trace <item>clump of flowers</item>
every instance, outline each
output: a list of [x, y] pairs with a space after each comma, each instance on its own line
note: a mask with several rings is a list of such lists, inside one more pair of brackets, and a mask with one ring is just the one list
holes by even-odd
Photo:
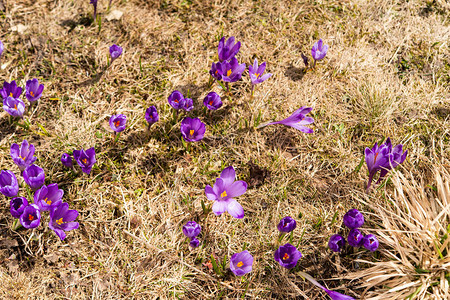
[[183, 227], [182, 229], [183, 233], [186, 237], [190, 238], [190, 247], [195, 248], [199, 246], [199, 241], [196, 237], [200, 234], [201, 230], [201, 226], [197, 223], [194, 221], [188, 221]]
[[392, 147], [392, 144], [390, 138], [387, 138], [386, 142], [378, 146], [377, 142], [372, 148], [365, 148], [365, 160], [369, 173], [369, 178], [366, 191], [369, 192], [370, 188], [373, 178], [378, 171], [380, 171], [379, 180], [378, 178], [377, 184], [381, 182], [381, 181], [391, 169], [393, 169], [403, 162], [406, 158], [407, 154], [407, 150], [403, 152], [403, 145], [401, 144]]
[[231, 215], [236, 218], [241, 219], [244, 217], [244, 212], [243, 207], [233, 198], [240, 196], [246, 192], [247, 188], [247, 183], [244, 181], [235, 181], [236, 177], [236, 173], [233, 167], [231, 166], [224, 169], [221, 173], [220, 177], [216, 179], [215, 183], [212, 188], [209, 184], [205, 188], [205, 194], [209, 200], [214, 201], [212, 209], [215, 215], [220, 215], [226, 211]]
[[313, 130], [305, 126], [310, 124], [314, 122], [314, 119], [311, 117], [306, 117], [306, 113], [307, 114], [312, 111], [312, 107], [303, 107], [303, 106], [298, 109], [289, 117], [283, 120], [279, 121], [266, 123], [259, 126], [257, 127], [259, 128], [264, 127], [270, 125], [278, 124], [282, 124], [286, 126], [292, 127], [305, 133], [313, 133]]
[[[350, 229], [347, 239], [347, 241], [350, 246], [358, 248], [362, 246], [368, 250], [372, 252], [376, 251], [378, 249], [379, 243], [375, 235], [371, 234], [364, 236], [362, 232], [358, 229], [365, 223], [364, 217], [360, 211], [356, 209], [350, 209], [344, 216], [343, 221], [344, 225]], [[342, 235], [336, 234], [331, 236], [328, 243], [329, 248], [334, 252], [341, 252], [345, 246], [346, 242], [345, 238]]]
[[8, 170], [2, 170], [0, 174], [0, 192], [7, 197], [13, 197], [10, 202], [10, 212], [13, 217], [19, 220], [20, 224], [27, 229], [40, 227], [43, 211], [49, 211], [50, 217], [49, 226], [57, 235], [61, 240], [65, 239], [66, 235], [65, 231], [69, 231], [78, 228], [79, 224], [73, 221], [78, 217], [78, 211], [68, 209], [68, 204], [63, 202], [62, 198], [64, 194], [63, 190], [59, 189], [57, 182], [47, 186], [43, 185], [45, 178], [44, 170], [32, 163], [37, 159], [33, 156], [35, 147], [24, 140], [21, 146], [14, 144], [11, 147], [11, 155], [14, 160], [18, 157], [23, 161], [18, 163], [19, 168], [26, 166], [22, 174], [24, 180], [34, 192], [33, 203], [24, 197], [16, 197], [19, 190], [19, 186], [14, 173]]

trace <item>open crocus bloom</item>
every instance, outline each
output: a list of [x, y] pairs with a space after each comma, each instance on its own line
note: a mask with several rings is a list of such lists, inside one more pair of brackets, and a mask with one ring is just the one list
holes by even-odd
[[322, 39], [321, 39], [313, 45], [311, 52], [311, 54], [315, 61], [321, 60], [322, 59], [326, 56], [328, 49], [328, 45], [324, 44], [323, 43]]
[[35, 79], [29, 80], [27, 81], [25, 91], [26, 89], [26, 95], [25, 95], [29, 102], [33, 102], [39, 99], [42, 95], [42, 93], [44, 89], [44, 85], [39, 83], [38, 79], [34, 78]]
[[233, 254], [231, 257], [230, 262], [230, 268], [233, 273], [237, 276], [242, 276], [252, 271], [252, 267], [253, 263], [254, 260], [252, 255], [246, 250], [242, 251], [243, 252]]
[[273, 75], [270, 73], [268, 73], [264, 75], [263, 74], [266, 68], [266, 62], [264, 62], [260, 65], [258, 65], [258, 62], [256, 58], [255, 58], [253, 66], [249, 64], [249, 73], [251, 81], [253, 85], [261, 83]]
[[79, 222], [73, 222], [78, 216], [79, 214], [77, 210], [69, 210], [69, 204], [64, 202], [50, 211], [50, 217], [49, 226], [58, 236], [61, 240], [65, 239], [66, 235], [65, 231], [68, 231], [79, 228]]
[[185, 141], [192, 142], [194, 142], [202, 140], [204, 136], [206, 129], [206, 125], [197, 118], [192, 119], [192, 118], [187, 117], [182, 120], [180, 127], [180, 130]]
[[280, 121], [266, 123], [259, 126], [258, 128], [264, 127], [270, 125], [277, 124], [281, 124], [292, 127], [305, 133], [313, 133], [313, 130], [304, 126], [314, 122], [314, 119], [311, 117], [306, 117], [305, 115], [311, 111], [313, 109], [310, 107], [304, 107], [302, 106], [293, 113], [292, 115], [285, 119]]
[[222, 80], [225, 82], [235, 82], [241, 79], [243, 71], [244, 72], [246, 67], [246, 63], [240, 64], [239, 64], [237, 59], [233, 57], [230, 61], [225, 61], [220, 64], [220, 69], [222, 73]]
[[80, 150], [74, 150], [73, 153], [74, 158], [82, 169], [84, 173], [88, 174], [90, 173], [93, 166], [96, 162], [95, 153], [95, 148], [93, 147], [86, 150], [86, 151], [82, 149]]
[[35, 150], [35, 149], [34, 145], [30, 144], [29, 144], [27, 140], [23, 140], [23, 141], [19, 147], [19, 145], [15, 143], [11, 145], [10, 152], [12, 158], [14, 162], [18, 166], [21, 171], [25, 170], [25, 168], [31, 165], [35, 162], [37, 158], [34, 156]]
[[47, 186], [43, 186], [35, 192], [34, 197], [34, 203], [38, 205], [42, 211], [49, 211], [60, 204], [62, 202], [62, 198], [64, 194], [64, 191], [58, 188], [58, 183], [54, 183]]
[[9, 96], [4, 99], [3, 104], [3, 109], [10, 115], [14, 117], [22, 117], [24, 113], [25, 109], [25, 105], [23, 101], [21, 99], [17, 98], [9, 97]]
[[22, 88], [18, 86], [17, 87], [16, 81], [13, 80], [11, 83], [9, 83], [5, 81], [3, 85], [3, 87], [0, 91], [0, 95], [5, 99], [8, 97], [17, 98], [19, 98], [22, 92]]
[[246, 192], [247, 188], [247, 183], [243, 181], [235, 181], [236, 175], [234, 168], [231, 166], [222, 171], [220, 177], [216, 179], [216, 181], [213, 187], [208, 184], [205, 188], [205, 194], [209, 200], [215, 201], [212, 207], [214, 214], [219, 215], [227, 211], [234, 217], [240, 219], [244, 217], [244, 212], [243, 207], [233, 198], [240, 196]]

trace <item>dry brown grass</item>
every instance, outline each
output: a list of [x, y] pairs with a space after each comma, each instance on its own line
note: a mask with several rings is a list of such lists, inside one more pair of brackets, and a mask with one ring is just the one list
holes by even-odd
[[[34, 231], [12, 231], [7, 198], [0, 197], [0, 297], [13, 299], [44, 298], [144, 299], [151, 298], [235, 298], [245, 295], [250, 298], [322, 298], [326, 296], [294, 274], [283, 271], [273, 259], [277, 236], [276, 225], [282, 216], [291, 215], [299, 222], [293, 238], [304, 255], [298, 266], [332, 288], [356, 297], [362, 293], [363, 282], [339, 279], [359, 269], [353, 262], [356, 257], [373, 263], [377, 260], [364, 251], [344, 256], [332, 255], [326, 247], [327, 238], [340, 230], [342, 217], [347, 209], [355, 207], [368, 210], [370, 203], [379, 203], [385, 197], [395, 199], [399, 184], [395, 176], [379, 191], [373, 193], [367, 206], [356, 200], [366, 199], [363, 193], [367, 177], [365, 166], [359, 172], [355, 171], [363, 155], [363, 148], [389, 135], [394, 143], [403, 143], [410, 153], [400, 172], [428, 184], [434, 182], [433, 169], [449, 167], [449, 73], [450, 67], [448, 3], [440, 0], [427, 2], [417, 0], [331, 1], [170, 0], [152, 1], [142, 0], [114, 1], [113, 8], [125, 12], [121, 20], [105, 21], [104, 14], [108, 0], [100, 0], [99, 9], [103, 19], [101, 32], [96, 26], [83, 25], [92, 9], [88, 1], [7, 0], [5, 14], [0, 13], [0, 38], [8, 48], [2, 60], [1, 79], [25, 81], [37, 76], [46, 85], [45, 96], [27, 117], [31, 123], [30, 131], [9, 123], [6, 115], [0, 112], [0, 161], [2, 169], [17, 170], [9, 157], [9, 146], [26, 138], [36, 146], [39, 165], [46, 170], [47, 183], [57, 182], [65, 191], [64, 200], [80, 211], [80, 229], [69, 233], [64, 243], [44, 226]], [[216, 58], [217, 43], [222, 34], [236, 36], [243, 44], [237, 59], [248, 64], [255, 58], [268, 62], [268, 71], [275, 75], [256, 89], [255, 97], [251, 99], [248, 78], [232, 86], [233, 97], [225, 100], [225, 106], [210, 117], [202, 112], [200, 103], [206, 93], [209, 66]], [[227, 214], [218, 217], [202, 214], [201, 200], [206, 201], [203, 190], [228, 164], [236, 167], [239, 178], [251, 183], [249, 190], [239, 199], [247, 214], [243, 220], [236, 220]], [[199, 116], [207, 125], [207, 137], [202, 145], [196, 143], [188, 154], [180, 141], [179, 122], [174, 120], [166, 98], [175, 89], [191, 92], [197, 107], [190, 115]], [[219, 277], [204, 266], [214, 253], [220, 260], [242, 250], [245, 245], [255, 258], [254, 270], [242, 281], [228, 272]], [[302, 105], [314, 107], [315, 135], [306, 135], [289, 128], [272, 127], [256, 130], [258, 123], [285, 117]], [[67, 172], [59, 162], [61, 153], [94, 146], [97, 151], [97, 163], [91, 176]], [[319, 37], [331, 46], [329, 53], [314, 71], [303, 74], [300, 53], [307, 53]], [[126, 113], [130, 124], [116, 146], [104, 124], [112, 113]], [[190, 251], [180, 229], [188, 219], [202, 223], [201, 247]], [[143, 116], [146, 106], [157, 105], [162, 120], [147, 133]], [[102, 74], [109, 46], [115, 42], [124, 48], [124, 55]], [[26, 31], [20, 34], [12, 30], [18, 24], [27, 25]], [[378, 288], [366, 292], [375, 297], [387, 291]], [[217, 85], [212, 89], [223, 94]]]

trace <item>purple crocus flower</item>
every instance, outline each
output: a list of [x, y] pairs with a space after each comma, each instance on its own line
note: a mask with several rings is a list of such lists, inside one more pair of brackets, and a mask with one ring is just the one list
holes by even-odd
[[0, 40], [0, 58], [2, 56], [4, 49], [4, 45]]
[[220, 97], [217, 93], [214, 92], [210, 92], [204, 99], [203, 103], [208, 109], [212, 110], [216, 110], [220, 108], [223, 104]]
[[116, 132], [121, 132], [125, 130], [126, 126], [127, 120], [126, 116], [122, 114], [117, 114], [119, 115], [112, 115], [109, 120], [109, 124], [111, 129]]
[[324, 44], [323, 43], [322, 39], [321, 39], [313, 45], [311, 52], [311, 54], [315, 61], [321, 60], [326, 56], [328, 49], [328, 45]]
[[184, 108], [185, 102], [184, 96], [183, 95], [180, 91], [176, 90], [171, 93], [171, 94], [168, 98], [168, 103], [176, 110]]
[[190, 98], [185, 98], [185, 103], [183, 108], [185, 111], [189, 111], [193, 110], [194, 106], [193, 104], [193, 100]]
[[199, 241], [198, 239], [194, 238], [193, 237], [190, 241], [190, 245], [192, 248], [196, 248], [198, 247], [200, 242]]
[[255, 85], [261, 83], [271, 77], [272, 76], [271, 72], [264, 75], [263, 74], [265, 70], [266, 66], [266, 62], [263, 62], [259, 67], [257, 59], [255, 58], [253, 66], [249, 64], [249, 73], [252, 84]]
[[221, 63], [219, 62], [215, 63], [212, 63], [212, 65], [210, 71], [209, 71], [211, 76], [215, 79], [219, 81], [223, 78], [222, 77]]
[[62, 164], [67, 167], [70, 168], [74, 167], [73, 166], [72, 158], [69, 154], [65, 153], [63, 153], [61, 159]]
[[285, 233], [293, 231], [296, 227], [297, 223], [296, 222], [292, 217], [288, 216], [287, 216], [280, 220], [280, 221], [277, 227], [280, 232], [285, 232]]
[[16, 143], [12, 144], [10, 150], [10, 154], [15, 164], [18, 165], [19, 169], [22, 171], [27, 167], [35, 162], [37, 158], [34, 156], [35, 150], [35, 149], [34, 145], [30, 144], [29, 144], [27, 140], [23, 140], [23, 141], [20, 146]]
[[225, 37], [222, 37], [220, 41], [219, 42], [218, 49], [218, 53], [219, 59], [221, 62], [226, 61], [228, 61], [233, 58], [239, 52], [241, 44], [241, 42], [237, 42], [235, 45], [235, 38], [236, 37], [232, 36], [225, 41]]
[[367, 234], [363, 239], [363, 247], [372, 252], [373, 252], [377, 250], [379, 246], [379, 242], [375, 235], [371, 234]]
[[350, 246], [354, 247], [358, 247], [362, 246], [364, 236], [363, 235], [358, 229], [351, 229], [348, 236], [347, 240]]
[[9, 114], [14, 117], [22, 117], [25, 110], [25, 105], [24, 103], [21, 99], [17, 98], [10, 97], [6, 97], [3, 101], [3, 109]]
[[258, 128], [270, 125], [277, 124], [281, 124], [292, 127], [305, 133], [313, 133], [313, 130], [309, 128], [304, 126], [310, 124], [314, 122], [314, 119], [311, 117], [306, 117], [305, 115], [309, 113], [312, 109], [313, 108], [308, 107], [304, 107], [302, 106], [297, 110], [289, 117], [283, 120], [275, 122], [272, 122], [260, 125]]
[[38, 189], [43, 186], [45, 179], [45, 175], [44, 170], [40, 167], [34, 164], [33, 164], [29, 166], [23, 171], [23, 176], [24, 180], [32, 190], [36, 191]]
[[57, 235], [61, 240], [65, 239], [66, 235], [65, 231], [68, 231], [79, 228], [79, 222], [73, 222], [78, 216], [79, 214], [77, 210], [69, 210], [69, 204], [63, 202], [58, 206], [54, 208], [50, 211], [50, 217], [49, 226]]
[[20, 217], [24, 211], [25, 207], [29, 206], [28, 205], [28, 200], [24, 197], [14, 197], [16, 198], [12, 198], [10, 202], [10, 211], [11, 215], [15, 218], [20, 218]]
[[344, 237], [338, 234], [334, 234], [336, 235], [331, 236], [328, 243], [328, 247], [334, 252], [341, 252], [341, 251], [345, 245], [346, 242]]
[[405, 160], [407, 155], [407, 151], [403, 152], [403, 144], [396, 145], [393, 149], [390, 138], [388, 138], [385, 143], [379, 146], [376, 142], [372, 149], [368, 148], [365, 149], [365, 159], [369, 172], [369, 178], [367, 188], [367, 192], [369, 191], [374, 175], [380, 170], [380, 176], [377, 182], [379, 182], [382, 180], [389, 170], [394, 168], [400, 164]]
[[92, 166], [96, 163], [95, 152], [95, 148], [93, 147], [86, 150], [86, 151], [82, 149], [80, 150], [74, 150], [73, 153], [74, 158], [82, 169], [84, 173], [88, 174], [91, 172]]
[[364, 223], [364, 217], [363, 215], [359, 210], [355, 209], [351, 209], [344, 215], [343, 219], [344, 225], [351, 229], [361, 227]]
[[14, 174], [14, 173], [8, 170], [2, 170], [0, 173], [0, 193], [7, 197], [15, 197], [18, 193], [19, 187], [17, 179]]
[[110, 46], [109, 50], [111, 58], [111, 62], [112, 62], [116, 59], [121, 56], [123, 50], [122, 47], [119, 46], [115, 44], [111, 45], [113, 46]]
[[17, 86], [16, 81], [13, 80], [11, 83], [9, 83], [5, 81], [3, 85], [3, 87], [0, 91], [1, 96], [5, 99], [8, 97], [17, 98], [19, 98], [22, 92], [22, 88]]
[[198, 141], [203, 139], [206, 129], [206, 125], [202, 122], [201, 122], [199, 118], [196, 118], [192, 119], [188, 117], [187, 117], [182, 120], [180, 128], [183, 137], [185, 141], [192, 142]]
[[41, 215], [39, 207], [35, 204], [31, 204], [26, 207], [25, 208], [22, 214], [19, 218], [21, 225], [25, 228], [29, 229], [38, 227], [40, 224]]
[[98, 0], [90, 0], [90, 4], [92, 4], [94, 8], [94, 20], [96, 20], [97, 8], [97, 4]]
[[224, 169], [221, 173], [220, 177], [216, 179], [215, 183], [212, 188], [209, 184], [205, 188], [205, 194], [209, 200], [215, 201], [212, 207], [212, 211], [213, 211], [215, 215], [220, 215], [226, 211], [231, 215], [236, 218], [241, 219], [244, 217], [244, 212], [243, 208], [234, 198], [242, 195], [246, 192], [247, 188], [247, 183], [244, 181], [235, 181], [236, 177], [235, 169], [231, 166]]
[[34, 203], [38, 205], [42, 211], [49, 211], [60, 204], [62, 202], [62, 198], [64, 194], [64, 191], [58, 188], [58, 183], [54, 183], [47, 186], [43, 186], [35, 192], [34, 197]]
[[38, 79], [34, 78], [35, 79], [29, 80], [26, 83], [25, 91], [26, 89], [26, 95], [25, 95], [29, 102], [33, 102], [39, 99], [42, 95], [42, 93], [44, 89], [44, 85], [39, 83]]
[[233, 273], [237, 276], [242, 276], [252, 271], [252, 267], [253, 263], [254, 260], [252, 255], [246, 250], [243, 251], [238, 253], [236, 253], [231, 256], [230, 263], [230, 268]]
[[145, 117], [146, 120], [149, 124], [149, 129], [150, 127], [150, 126], [158, 121], [159, 121], [159, 116], [157, 110], [155, 106], [151, 106], [146, 110]]
[[220, 66], [222, 74], [222, 80], [225, 82], [235, 82], [241, 79], [242, 75], [246, 68], [246, 64], [245, 63], [241, 64], [239, 64], [237, 59], [233, 57], [230, 61], [225, 61], [220, 64]]
[[302, 256], [301, 252], [296, 249], [296, 247], [288, 243], [282, 246], [281, 246], [275, 251], [274, 255], [274, 259], [283, 267], [290, 269], [296, 266], [296, 265], [298, 261]]
[[194, 238], [199, 235], [201, 230], [201, 226], [194, 221], [189, 221], [183, 226], [182, 230], [184, 235], [189, 238]]

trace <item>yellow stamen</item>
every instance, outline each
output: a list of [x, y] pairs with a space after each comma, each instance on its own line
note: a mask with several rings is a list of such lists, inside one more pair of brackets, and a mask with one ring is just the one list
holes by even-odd
[[176, 98], [174, 101], [175, 103], [179, 103], [179, 102]]
[[374, 164], [376, 161], [377, 157], [379, 154], [379, 152], [375, 153], [374, 160]]
[[18, 105], [14, 104], [14, 109], [17, 110], [17, 106]]
[[26, 158], [21, 156], [19, 156], [21, 159], [25, 161]]
[[50, 200], [47, 199], [49, 198], [45, 198], [44, 201], [45, 202], [49, 205], [53, 204], [52, 203], [52, 201]]
[[255, 78], [259, 78], [260, 74], [257, 73], [253, 74], [257, 77]]
[[30, 91], [30, 94], [33, 98], [34, 96], [34, 92]]
[[223, 191], [220, 196], [223, 197], [221, 198], [227, 197], [227, 192], [225, 191]]
[[239, 268], [243, 266], [243, 262], [241, 260], [239, 263], [238, 261], [237, 267], [239, 267]]
[[61, 225], [63, 222], [63, 218], [61, 218], [55, 221], [58, 225]]
[[218, 70], [216, 70], [215, 72], [216, 76], [218, 74]]
[[13, 93], [10, 93], [9, 97], [13, 97]]
[[120, 121], [117, 121], [114, 123], [116, 127], [120, 126]]
[[285, 253], [282, 259], [285, 260], [289, 259], [289, 255], [286, 253]]
[[30, 213], [28, 217], [29, 221], [35, 220], [34, 219], [34, 215], [33, 217]]
[[213, 103], [212, 99], [209, 103], [209, 105], [212, 105]]
[[190, 135], [192, 136], [193, 135], [195, 131], [194, 130], [190, 130]]
[[231, 68], [230, 70], [227, 71], [227, 76], [230, 76], [232, 72]]
[[87, 159], [85, 158], [86, 159], [82, 159], [82, 162], [85, 164], [87, 164]]

